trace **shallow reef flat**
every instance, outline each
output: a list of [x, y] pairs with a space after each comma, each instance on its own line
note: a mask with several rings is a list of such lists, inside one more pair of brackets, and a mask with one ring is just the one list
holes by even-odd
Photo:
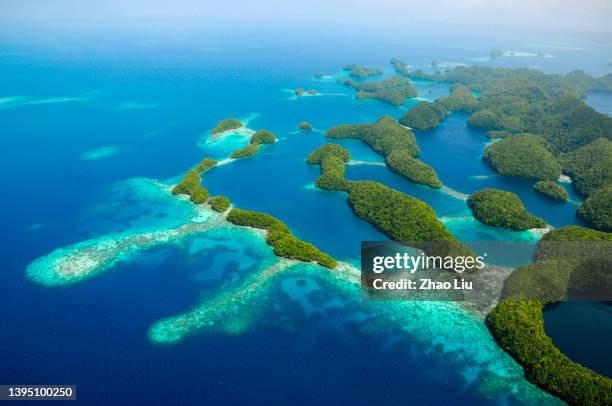
[[156, 344], [175, 344], [196, 333], [207, 333], [243, 334], [264, 318], [267, 310], [278, 304], [273, 299], [272, 289], [293, 278], [315, 279], [315, 285], [325, 285], [325, 295], [340, 296], [345, 308], [358, 309], [360, 317], [353, 320], [360, 334], [384, 338], [391, 331], [400, 332], [401, 338], [425, 347], [425, 352], [433, 356], [439, 356], [458, 364], [458, 368], [468, 385], [477, 385], [476, 389], [486, 397], [501, 398], [512, 392], [521, 402], [544, 404], [559, 404], [558, 400], [539, 390], [524, 379], [522, 369], [494, 342], [483, 321], [484, 313], [474, 314], [455, 302], [381, 301], [363, 301], [360, 286], [360, 274], [358, 269], [347, 263], [339, 263], [335, 269], [331, 270], [312, 264], [305, 264], [285, 259], [263, 262], [258, 270], [233, 290], [225, 291], [212, 299], [208, 299], [187, 312], [156, 322], [149, 331], [149, 339]]
[[85, 152], [80, 155], [80, 160], [85, 161], [93, 161], [103, 159], [115, 155], [120, 151], [120, 147], [115, 145], [106, 146], [91, 150]]
[[140, 251], [162, 244], [173, 243], [190, 234], [203, 232], [220, 225], [223, 220], [219, 218], [212, 218], [206, 223], [191, 223], [172, 229], [129, 235], [106, 235], [57, 249], [45, 256], [37, 259], [28, 266], [26, 270], [27, 277], [34, 282], [49, 286], [70, 285], [93, 277], [109, 269], [118, 262], [126, 259]]

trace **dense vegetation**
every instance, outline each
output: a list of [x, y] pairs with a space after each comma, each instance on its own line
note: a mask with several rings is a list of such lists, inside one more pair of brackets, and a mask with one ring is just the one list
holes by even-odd
[[416, 105], [400, 118], [399, 122], [403, 125], [421, 130], [429, 130], [437, 127], [446, 116], [448, 112], [444, 106], [438, 103], [425, 102], [421, 102]]
[[227, 197], [220, 195], [221, 196], [216, 196], [211, 198], [209, 202], [212, 208], [217, 211], [222, 213], [226, 211], [229, 207], [230, 205], [230, 201]]
[[273, 246], [275, 255], [306, 262], [316, 262], [321, 265], [333, 269], [336, 265], [336, 261], [330, 256], [318, 250], [314, 245], [296, 238], [285, 224], [279, 220], [268, 214], [234, 208], [228, 213], [227, 220], [237, 225], [246, 226], [267, 230], [267, 243]]
[[337, 191], [348, 191], [349, 182], [344, 177], [345, 167], [345, 163], [351, 159], [350, 152], [337, 144], [325, 144], [308, 155], [307, 162], [311, 164], [319, 164], [321, 167], [321, 176], [315, 182], [316, 186], [322, 189]]
[[470, 113], [475, 111], [479, 106], [479, 102], [468, 87], [460, 83], [454, 83], [451, 88], [451, 94], [448, 96], [440, 97], [435, 101], [448, 110], [455, 111], [462, 111]]
[[517, 230], [524, 230], [532, 228], [542, 228], [546, 227], [545, 221], [540, 218], [528, 213], [519, 197], [515, 193], [493, 189], [483, 189], [470, 195], [468, 200], [468, 204], [476, 218], [486, 224]]
[[560, 157], [564, 173], [572, 177], [573, 181], [573, 185], [577, 191], [584, 195], [589, 195], [593, 190], [612, 183], [612, 142], [605, 138], [599, 138], [594, 141], [571, 152]]
[[497, 172], [505, 176], [509, 176], [533, 179], [545, 179], [554, 180], [558, 179], [561, 174], [561, 166], [551, 152], [551, 147], [543, 138], [530, 134], [522, 134], [514, 136], [489, 145], [484, 152], [483, 157]]
[[413, 133], [400, 125], [391, 117], [387, 116], [382, 116], [376, 123], [368, 124], [343, 125], [331, 128], [326, 133], [326, 137], [331, 138], [356, 138], [368, 144], [376, 152], [384, 156], [395, 150], [405, 149], [411, 156], [416, 157], [420, 151], [416, 143], [416, 139]]
[[[560, 241], [612, 241], [612, 234], [598, 232], [575, 226], [568, 226], [549, 232], [538, 245], [537, 263], [517, 268], [507, 280], [504, 289], [509, 299], [501, 301], [489, 315], [487, 320], [488, 324], [501, 346], [523, 365], [528, 379], [544, 389], [571, 404], [594, 405], [612, 404], [612, 380], [594, 372], [571, 360], [562, 354], [545, 332], [542, 309], [545, 304], [556, 302], [564, 296], [568, 280], [573, 270], [571, 262], [576, 256], [576, 248], [562, 253], [564, 245], [553, 244]], [[528, 295], [542, 296], [542, 300], [520, 300], [520, 297]]]
[[345, 191], [349, 193], [349, 202], [356, 214], [374, 225], [390, 237], [398, 242], [415, 244], [421, 242], [434, 242], [447, 241], [447, 245], [426, 244], [420, 247], [432, 254], [435, 249], [437, 254], [451, 251], [456, 255], [472, 255], [471, 251], [456, 239], [437, 218], [435, 211], [426, 203], [378, 183], [370, 181], [349, 181], [344, 178], [344, 165], [350, 158], [350, 152], [336, 144], [325, 144], [314, 151], [309, 155], [307, 161], [312, 164], [321, 164], [321, 174], [316, 182], [317, 186], [323, 189], [338, 191]]
[[486, 134], [487, 138], [492, 139], [504, 138], [508, 138], [512, 136], [512, 133], [511, 133], [507, 131], [488, 131]]
[[438, 220], [435, 212], [428, 204], [378, 183], [371, 181], [351, 182], [349, 190], [349, 203], [357, 215], [372, 223], [396, 241], [400, 242], [423, 241], [454, 241], [455, 239], [442, 223]]
[[190, 195], [190, 200], [195, 203], [198, 204], [204, 203], [208, 198], [209, 194], [207, 190], [201, 186], [200, 179], [200, 174], [204, 171], [216, 165], [217, 161], [210, 158], [205, 158], [194, 168], [187, 172], [183, 179], [178, 184], [173, 187], [172, 192], [173, 195], [182, 194]]
[[256, 144], [250, 144], [243, 148], [236, 150], [232, 152], [231, 157], [232, 159], [236, 159], [255, 155], [258, 151], [258, 145]]
[[612, 230], [612, 184], [608, 184], [608, 185], [593, 191], [584, 202], [578, 207], [577, 214], [594, 227], [599, 230], [611, 232]]
[[600, 406], [612, 403], [612, 380], [596, 373], [571, 360], [563, 354], [559, 350], [545, 333], [542, 309], [544, 302], [532, 300], [507, 300], [498, 304], [488, 317], [488, 324], [502, 347], [516, 358], [524, 367], [527, 378], [541, 387], [571, 404]]
[[345, 86], [349, 86], [357, 90], [356, 99], [374, 99], [384, 101], [392, 105], [398, 106], [403, 104], [407, 98], [413, 98], [418, 96], [417, 90], [413, 87], [408, 79], [399, 76], [395, 76], [378, 82], [356, 82], [350, 79], [345, 80], [342, 82]]
[[239, 120], [234, 118], [229, 118], [231, 119], [227, 119], [223, 120], [216, 125], [211, 131], [212, 135], [220, 133], [226, 131], [241, 128], [242, 124]]
[[358, 78], [364, 78], [372, 76], [378, 76], [383, 74], [382, 70], [378, 68], [369, 68], [360, 66], [356, 64], [348, 64], [343, 67], [343, 70], [350, 72], [350, 76]]
[[394, 68], [395, 72], [402, 76], [407, 77], [409, 76], [408, 64], [405, 62], [397, 58], [392, 58], [390, 62]]
[[565, 201], [569, 198], [567, 191], [563, 187], [556, 183], [550, 180], [544, 180], [536, 182], [533, 186], [533, 190], [546, 196], [553, 199], [558, 200]]
[[314, 128], [312, 126], [309, 122], [303, 121], [299, 123], [298, 128], [305, 131], [310, 131]]
[[441, 188], [442, 184], [438, 178], [434, 169], [428, 165], [410, 155], [407, 151], [402, 149], [393, 151], [384, 158], [389, 168], [413, 182], [429, 186], [433, 188]]
[[258, 145], [268, 143], [274, 143], [277, 139], [277, 137], [271, 132], [267, 130], [263, 129], [255, 132], [251, 138], [250, 143]]
[[333, 138], [354, 138], [359, 139], [366, 143], [375, 151], [385, 157], [386, 162], [390, 169], [414, 182], [437, 188], [441, 187], [441, 183], [438, 178], [434, 169], [416, 158], [419, 152], [414, 134], [408, 129], [400, 125], [392, 117], [384, 116], [373, 124], [344, 125], [332, 128], [326, 132], [326, 137]]

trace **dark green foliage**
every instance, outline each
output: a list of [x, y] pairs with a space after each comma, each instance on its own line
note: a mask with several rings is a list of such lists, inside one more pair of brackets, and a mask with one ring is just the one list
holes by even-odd
[[435, 211], [426, 203], [378, 183], [370, 181], [351, 182], [349, 190], [349, 203], [357, 215], [369, 221], [396, 241], [400, 242], [429, 241], [453, 241], [456, 239], [437, 218]]
[[234, 159], [246, 157], [254, 155], [258, 152], [258, 145], [256, 144], [251, 144], [243, 148], [233, 151], [230, 158]]
[[273, 143], [276, 141], [277, 137], [271, 132], [267, 130], [263, 129], [255, 132], [251, 138], [250, 142], [257, 145], [262, 144], [269, 143]]
[[372, 76], [378, 76], [383, 74], [382, 70], [378, 68], [370, 68], [364, 67], [354, 64], [348, 64], [343, 67], [344, 71], [349, 71], [352, 77], [360, 78], [364, 78]]
[[427, 130], [436, 128], [447, 115], [447, 111], [445, 107], [438, 103], [424, 102], [420, 102], [400, 118], [399, 122], [403, 125], [421, 130]]
[[611, 77], [607, 76], [599, 79], [594, 79], [583, 72], [575, 71], [565, 76], [557, 75], [550, 75], [534, 70], [526, 69], [493, 68], [474, 66], [470, 67], [458, 67], [444, 75], [438, 74], [432, 75], [419, 71], [412, 72], [410, 76], [433, 80], [447, 80], [451, 82], [465, 84], [468, 88], [481, 92], [479, 108], [473, 113], [468, 122], [471, 125], [485, 128], [506, 130], [512, 132], [527, 132], [537, 134], [547, 139], [557, 151], [567, 152], [601, 137], [610, 139], [612, 135], [612, 118], [597, 112], [583, 102], [580, 97], [590, 90], [604, 90], [609, 88]]
[[339, 158], [344, 162], [348, 162], [351, 158], [351, 155], [349, 151], [337, 144], [328, 143], [321, 146], [314, 151], [310, 153], [307, 158], [307, 162], [311, 164], [321, 164], [324, 159], [329, 156], [335, 156]]
[[359, 139], [367, 144], [378, 153], [384, 156], [395, 150], [407, 150], [410, 155], [414, 157], [418, 155], [419, 151], [414, 134], [410, 130], [405, 128], [400, 125], [391, 117], [387, 116], [382, 116], [376, 123], [371, 124], [342, 125], [329, 129], [326, 133], [326, 137], [331, 138], [354, 138]]
[[172, 192], [173, 195], [182, 194], [190, 195], [190, 200], [195, 203], [198, 204], [204, 203], [208, 198], [209, 194], [207, 190], [200, 185], [200, 174], [204, 171], [216, 165], [217, 161], [210, 158], [205, 158], [193, 169], [187, 172], [183, 179], [178, 184], [173, 187]]
[[[395, 241], [422, 249], [429, 255], [466, 255], [473, 256], [472, 251], [456, 239], [438, 219], [435, 212], [427, 203], [375, 182], [369, 181], [359, 181], [349, 183], [349, 203], [357, 215], [375, 226]], [[435, 242], [448, 242], [449, 244], [435, 244]]]
[[396, 58], [392, 58], [390, 62], [393, 66], [395, 71], [400, 75], [406, 77], [410, 76], [409, 75], [408, 64], [405, 62]]
[[395, 150], [386, 156], [385, 160], [389, 168], [413, 182], [429, 186], [433, 188], [441, 188], [442, 184], [438, 178], [434, 169], [421, 161], [413, 157], [405, 150]]
[[591, 258], [603, 255], [609, 256], [610, 244], [612, 241], [612, 233], [604, 232], [578, 226], [572, 225], [552, 230], [544, 235], [538, 243], [535, 257], [537, 261], [552, 260], [562, 260], [566, 262], [577, 264], [584, 262]]
[[207, 200], [209, 196], [209, 192], [204, 188], [200, 186], [199, 186], [190, 191], [190, 199], [193, 203], [197, 204], [201, 204], [207, 201]]
[[440, 97], [435, 101], [448, 110], [455, 111], [474, 112], [479, 107], [479, 103], [472, 93], [472, 91], [464, 85], [456, 82], [452, 87], [451, 94], [448, 96]]
[[302, 96], [304, 93], [304, 89], [302, 88], [297, 88], [294, 92], [296, 96]]
[[486, 134], [487, 138], [491, 139], [504, 138], [508, 138], [512, 136], [512, 133], [511, 133], [507, 131], [488, 131]]
[[274, 247], [274, 253], [278, 256], [297, 260], [305, 262], [316, 262], [320, 265], [330, 268], [334, 268], [336, 265], [336, 260], [327, 254], [320, 251], [312, 244], [298, 239], [293, 235], [289, 233], [274, 232], [270, 232], [268, 236], [267, 242]]
[[550, 147], [548, 143], [540, 137], [530, 134], [523, 134], [504, 139], [488, 146], [484, 152], [483, 157], [497, 172], [505, 176], [510, 176], [531, 179], [545, 179], [554, 180], [558, 179], [561, 174], [561, 167], [554, 156], [550, 151]]
[[504, 55], [503, 51], [499, 50], [493, 50], [492, 52], [491, 50], [490, 57], [493, 58], [498, 58], [503, 56]]
[[608, 233], [574, 225], [566, 226], [556, 229], [554, 229], [544, 235], [541, 241], [612, 241], [612, 233]]
[[[488, 325], [502, 347], [523, 365], [528, 379], [549, 392], [571, 404], [582, 405], [596, 405], [612, 404], [612, 380], [596, 373], [571, 360], [562, 354], [545, 332], [542, 310], [545, 304], [555, 302], [566, 295], [565, 288], [573, 274], [581, 270], [573, 267], [571, 262], [581, 261], [601, 255], [600, 246], [608, 252], [612, 235], [576, 226], [568, 226], [548, 232], [538, 244], [535, 264], [517, 268], [506, 281], [504, 288], [505, 297], [516, 298], [529, 296], [542, 297], [542, 300], [502, 300], [487, 317]], [[576, 244], [582, 242], [589, 244], [577, 249]], [[592, 275], [588, 275], [585, 279], [590, 280]]]
[[357, 92], [356, 99], [375, 99], [383, 101], [396, 106], [401, 105], [405, 102], [406, 98], [410, 98], [417, 97], [417, 90], [413, 87], [408, 79], [396, 76], [377, 82], [356, 82], [349, 79], [344, 81], [343, 84], [354, 88]]
[[441, 185], [433, 168], [415, 158], [419, 152], [414, 134], [408, 129], [400, 125], [391, 117], [383, 116], [374, 124], [346, 125], [335, 127], [327, 131], [326, 137], [333, 138], [356, 138], [362, 140], [378, 153], [384, 156], [388, 166], [399, 174], [416, 183], [424, 184], [438, 189]]
[[439, 72], [433, 73], [435, 74], [430, 74], [421, 70], [416, 70], [408, 74], [410, 78], [427, 80], [440, 82], [438, 81], [443, 81], [447, 80], [446, 76], [442, 74]]
[[211, 198], [210, 200], [210, 204], [213, 209], [219, 212], [224, 212], [228, 209], [230, 205], [230, 201], [227, 197], [220, 195], [221, 196], [216, 196]]
[[608, 185], [591, 192], [587, 199], [578, 207], [577, 214], [587, 222], [597, 229], [608, 232], [612, 231], [612, 184], [608, 184]]
[[553, 199], [558, 200], [565, 201], [569, 198], [567, 191], [563, 187], [556, 183], [550, 180], [543, 180], [539, 181], [533, 185], [533, 190], [546, 196]]
[[501, 346], [518, 360], [524, 367], [527, 378], [549, 392], [561, 398], [571, 404], [580, 405], [591, 405], [595, 406], [612, 404], [612, 380], [594, 372], [569, 359], [558, 350], [550, 338], [545, 334], [542, 310], [543, 302], [532, 300], [509, 300], [500, 302], [489, 315], [487, 320], [488, 324]]
[[600, 137], [612, 139], [612, 118], [604, 114], [597, 112], [578, 97], [571, 94], [566, 94], [542, 106], [533, 106], [528, 115], [527, 130], [541, 135], [560, 151], [565, 152], [573, 150]]
[[275, 231], [283, 233], [290, 233], [290, 229], [281, 221], [268, 214], [254, 211], [245, 210], [234, 208], [228, 213], [227, 220], [237, 225], [244, 226], [248, 226], [269, 231]]
[[312, 126], [309, 122], [303, 121], [299, 123], [298, 128], [305, 131], [310, 131], [314, 128]]
[[612, 142], [604, 138], [599, 138], [594, 141], [571, 152], [560, 157], [564, 172], [573, 178], [573, 185], [577, 191], [582, 194], [587, 195], [596, 189], [608, 184], [612, 183]]
[[228, 119], [223, 120], [216, 125], [211, 131], [212, 135], [220, 133], [226, 131], [234, 129], [242, 128], [242, 124], [238, 119], [232, 118]]
[[237, 225], [244, 226], [248, 226], [265, 230], [268, 232], [267, 241], [274, 249], [275, 255], [307, 262], [316, 262], [321, 265], [330, 268], [336, 267], [336, 261], [330, 256], [320, 251], [313, 245], [304, 241], [300, 240], [293, 236], [289, 228], [281, 221], [268, 214], [254, 211], [250, 211], [234, 208], [228, 213], [227, 220]]
[[337, 144], [325, 144], [308, 155], [307, 162], [311, 164], [321, 164], [321, 175], [315, 182], [316, 186], [322, 189], [337, 191], [347, 191], [349, 183], [344, 177], [345, 167], [345, 162], [350, 161], [350, 152]]
[[519, 197], [515, 193], [493, 189], [484, 189], [471, 194], [468, 200], [468, 204], [476, 218], [486, 224], [501, 227], [518, 230], [524, 230], [532, 228], [542, 228], [546, 227], [546, 223], [540, 218], [528, 213]]

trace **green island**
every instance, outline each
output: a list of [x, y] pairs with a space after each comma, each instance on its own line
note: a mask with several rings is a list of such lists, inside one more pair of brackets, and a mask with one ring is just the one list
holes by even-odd
[[378, 68], [371, 68], [363, 67], [359, 65], [355, 64], [346, 64], [343, 68], [344, 71], [348, 71], [351, 76], [357, 78], [362, 78], [361, 79], [373, 76], [379, 76], [383, 74], [382, 70]]
[[210, 198], [209, 202], [211, 206], [215, 211], [223, 213], [224, 212], [229, 208], [231, 203], [229, 199], [225, 196], [219, 195], [221, 196], [217, 196]]
[[493, 168], [498, 173], [505, 176], [518, 177], [530, 179], [549, 180], [557, 180], [561, 174], [561, 166], [551, 151], [552, 148], [548, 142], [542, 138], [532, 134], [521, 134], [512, 137], [503, 139], [488, 146], [484, 152], [483, 157]]
[[403, 105], [407, 98], [412, 98], [417, 97], [418, 93], [409, 80], [403, 77], [395, 76], [377, 82], [356, 82], [350, 79], [342, 80], [342, 84], [353, 88], [357, 91], [356, 98], [360, 100], [367, 99], [373, 99], [383, 101], [395, 106]]
[[233, 159], [237, 159], [251, 156], [255, 155], [258, 151], [258, 144], [251, 144], [236, 150], [231, 153], [231, 158]]
[[349, 182], [344, 178], [345, 168], [345, 163], [351, 159], [350, 152], [337, 144], [325, 144], [320, 147], [308, 155], [307, 160], [308, 164], [317, 164], [321, 166], [321, 176], [315, 182], [316, 186], [322, 189], [334, 191], [348, 191]]
[[501, 131], [491, 130], [493, 131], [488, 131], [486, 134], [487, 138], [492, 139], [499, 139], [508, 138], [512, 136], [513, 136], [513, 134], [507, 131]]
[[[226, 219], [236, 225], [245, 226], [266, 230], [267, 234], [266, 242], [273, 247], [275, 255], [304, 262], [315, 262], [322, 266], [333, 269], [337, 263], [335, 259], [329, 255], [320, 251], [314, 245], [299, 239], [294, 236], [289, 228], [281, 221], [268, 214], [234, 208], [227, 214]], [[210, 158], [205, 158], [193, 169], [188, 172], [180, 183], [172, 189], [172, 194], [185, 194], [189, 195], [193, 203], [200, 204], [208, 200], [212, 208], [217, 211], [223, 213], [230, 207], [230, 200], [224, 196], [217, 196], [209, 199], [209, 192], [200, 185], [200, 174], [206, 170], [216, 165], [217, 161]], [[272, 142], [273, 134], [266, 130], [259, 130], [260, 137], [254, 142]], [[255, 147], [255, 153], [259, 143], [252, 143], [248, 147]]]
[[553, 181], [549, 180], [542, 180], [537, 182], [532, 186], [533, 190], [543, 195], [555, 200], [566, 201], [569, 197], [567, 191], [561, 186]]
[[409, 77], [409, 72], [407, 63], [395, 57], [390, 60], [390, 62], [394, 69], [396, 73], [400, 75], [405, 77]]
[[246, 226], [262, 229], [267, 231], [267, 243], [273, 247], [275, 255], [305, 262], [315, 262], [322, 266], [333, 269], [336, 265], [336, 260], [317, 249], [314, 245], [299, 239], [294, 236], [286, 225], [281, 221], [268, 214], [234, 208], [227, 214], [227, 220], [237, 225]]
[[471, 194], [468, 200], [468, 205], [471, 209], [475, 218], [486, 224], [506, 228], [517, 230], [524, 230], [534, 228], [542, 228], [546, 227], [546, 222], [540, 218], [527, 212], [521, 200], [515, 193], [493, 189], [482, 189]]
[[385, 161], [389, 167], [394, 171], [415, 183], [421, 184], [438, 189], [442, 187], [442, 183], [438, 178], [434, 169], [418, 159], [413, 157], [407, 150], [403, 149], [394, 150], [385, 157]]
[[435, 188], [440, 188], [442, 185], [438, 178], [434, 169], [416, 158], [420, 151], [413, 132], [399, 124], [392, 118], [388, 116], [383, 116], [376, 123], [370, 124], [343, 125], [331, 128], [326, 133], [326, 137], [339, 139], [344, 138], [356, 138], [366, 143], [376, 152], [383, 156], [390, 169], [402, 176], [415, 183], [423, 184]]
[[250, 140], [250, 144], [244, 147], [237, 150], [233, 151], [230, 157], [233, 159], [237, 159], [245, 157], [253, 156], [257, 153], [259, 149], [259, 145], [269, 143], [274, 143], [278, 138], [271, 132], [267, 130], [263, 129], [257, 131], [252, 135]]
[[435, 101], [450, 111], [461, 111], [471, 113], [478, 109], [479, 105], [478, 99], [474, 96], [472, 91], [466, 86], [460, 83], [454, 83], [452, 86], [450, 95], [441, 97]]
[[294, 92], [295, 95], [298, 96], [302, 96], [304, 93], [305, 92], [303, 88], [297, 88]]
[[609, 184], [590, 193], [586, 200], [579, 207], [577, 211], [578, 216], [579, 216], [595, 228], [599, 230], [610, 232], [612, 231], [612, 184]]
[[[524, 367], [527, 379], [552, 394], [571, 404], [590, 405], [612, 404], [612, 380], [589, 369], [571, 360], [558, 349], [544, 329], [543, 309], [545, 305], [555, 303], [564, 298], [566, 286], [576, 260], [576, 248], [566, 250], [556, 242], [563, 241], [577, 242], [582, 241], [612, 241], [612, 234], [594, 231], [577, 226], [567, 226], [552, 231], [545, 235], [538, 244], [536, 256], [537, 262], [515, 269], [505, 283], [504, 289], [506, 298], [499, 303], [487, 317], [487, 324], [500, 345]], [[597, 253], [580, 251], [580, 260], [584, 260]], [[541, 289], [542, 281], [546, 281], [546, 289]], [[539, 300], [521, 298], [530, 296], [539, 298]]]
[[609, 139], [603, 138], [599, 138], [569, 153], [561, 155], [559, 159], [563, 167], [563, 172], [572, 178], [574, 188], [583, 195], [588, 196], [592, 191], [612, 183], [612, 143]]
[[181, 194], [189, 195], [192, 202], [198, 204], [204, 203], [208, 198], [209, 194], [207, 190], [200, 185], [200, 174], [217, 164], [216, 160], [209, 158], [205, 158], [194, 168], [187, 172], [183, 179], [176, 185], [172, 188], [172, 194], [176, 195]]
[[500, 50], [494, 50], [492, 51], [491, 51], [489, 56], [494, 59], [497, 58], [502, 57], [504, 54], [504, 52]]
[[[468, 120], [468, 124], [490, 130], [488, 138], [506, 138], [489, 146], [485, 152], [485, 158], [499, 174], [541, 180], [556, 180], [560, 174], [559, 168], [572, 179], [574, 189], [588, 198], [594, 191], [605, 188], [612, 183], [612, 118], [596, 111], [581, 99], [589, 91], [612, 91], [612, 74], [596, 78], [577, 69], [565, 75], [548, 74], [532, 69], [495, 68], [478, 66], [465, 67], [459, 66], [450, 71], [432, 74], [418, 70], [410, 73], [409, 77], [435, 81], [447, 81], [454, 84], [463, 84], [470, 90], [479, 92], [478, 105]], [[578, 208], [578, 214], [592, 225], [600, 229], [609, 229], [610, 208], [598, 197], [606, 195], [605, 189], [589, 204], [584, 204]], [[526, 134], [531, 136], [510, 136], [510, 134]]]
[[316, 184], [319, 188], [335, 191], [343, 191], [348, 193], [348, 201], [355, 214], [372, 224], [395, 241], [417, 247], [419, 242], [447, 241], [450, 245], [433, 246], [426, 243], [422, 248], [429, 253], [440, 251], [448, 253], [449, 249], [457, 254], [473, 255], [470, 249], [457, 240], [438, 219], [434, 210], [425, 202], [373, 181], [349, 181], [344, 178], [345, 163], [350, 159], [350, 152], [337, 144], [325, 144], [309, 154], [307, 161], [312, 164], [319, 164], [321, 168], [321, 176], [316, 180]]
[[417, 104], [399, 119], [399, 121], [402, 125], [421, 130], [429, 130], [437, 127], [446, 116], [448, 112], [446, 108], [442, 104], [435, 102], [429, 102], [425, 101]]
[[309, 122], [303, 121], [299, 123], [298, 128], [305, 131], [312, 131], [313, 127]]
[[227, 131], [241, 128], [243, 126], [239, 119], [231, 118], [229, 119], [225, 119], [220, 122], [211, 130], [211, 134], [213, 135]]
[[252, 136], [250, 141], [252, 145], [253, 144], [258, 145], [268, 143], [272, 143], [276, 142], [277, 138], [273, 133], [267, 130], [263, 129], [256, 131]]

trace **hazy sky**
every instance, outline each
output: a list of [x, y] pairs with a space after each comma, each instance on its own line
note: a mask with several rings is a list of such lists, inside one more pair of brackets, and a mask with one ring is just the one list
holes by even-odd
[[283, 22], [314, 22], [353, 24], [361, 23], [394, 24], [406, 24], [418, 20], [467, 24], [539, 28], [566, 31], [607, 31], [612, 24], [612, 0], [408, 0], [373, 0], [369, 1], [327, 0], [220, 0], [216, 1], [196, 0], [0, 0], [0, 20], [24, 20], [37, 19], [91, 21], [112, 26], [113, 22], [159, 20], [163, 19], [172, 20], [187, 18], [209, 23], [250, 21], [266, 23]]

